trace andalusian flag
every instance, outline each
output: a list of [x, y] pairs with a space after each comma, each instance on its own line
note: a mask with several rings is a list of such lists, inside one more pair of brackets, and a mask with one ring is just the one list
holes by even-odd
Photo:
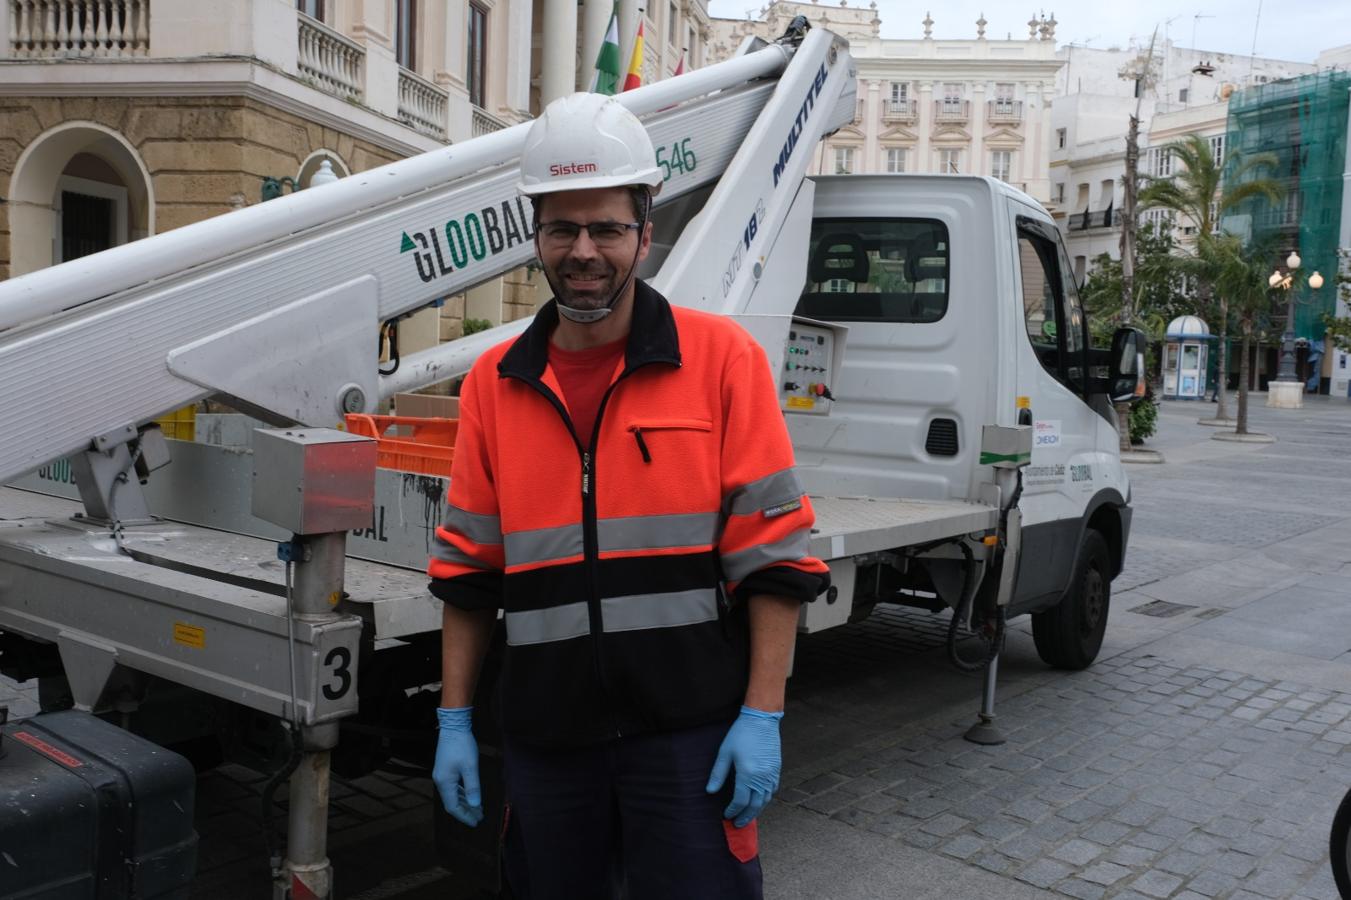
[[641, 86], [642, 82], [641, 72], [643, 55], [643, 24], [640, 20], [628, 71], [622, 91], [627, 91]]
[[617, 22], [618, 4], [616, 3], [602, 44], [595, 65], [595, 71], [590, 88], [590, 92], [608, 95], [613, 95], [618, 92], [620, 63], [620, 53]]

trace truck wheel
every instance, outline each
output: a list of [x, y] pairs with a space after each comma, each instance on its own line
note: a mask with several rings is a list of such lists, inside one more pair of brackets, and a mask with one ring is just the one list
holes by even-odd
[[1330, 837], [1330, 860], [1335, 880], [1340, 896], [1345, 897], [1351, 896], [1351, 790], [1341, 800], [1333, 820]]
[[1032, 616], [1033, 634], [1036, 648], [1041, 659], [1051, 667], [1075, 670], [1086, 668], [1094, 661], [1101, 647], [1107, 623], [1110, 601], [1111, 561], [1106, 541], [1098, 531], [1089, 528], [1084, 535], [1070, 586], [1065, 595], [1055, 607]]

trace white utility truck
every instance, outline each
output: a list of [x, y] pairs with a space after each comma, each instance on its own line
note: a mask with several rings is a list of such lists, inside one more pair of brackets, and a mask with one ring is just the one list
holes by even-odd
[[[0, 668], [15, 678], [39, 677], [43, 704], [105, 711], [163, 744], [209, 739], [228, 756], [277, 770], [266, 794], [290, 777], [286, 860], [275, 852], [276, 896], [331, 894], [324, 825], [329, 765], [354, 773], [430, 758], [440, 615], [422, 573], [447, 486], [439, 477], [376, 468], [372, 443], [335, 430], [345, 413], [374, 411], [381, 399], [465, 372], [483, 349], [524, 329], [518, 321], [400, 360], [394, 371], [378, 369], [379, 327], [526, 263], [533, 257], [531, 210], [514, 192], [524, 124], [0, 284], [0, 409], [51, 411], [51, 416], [11, 415], [1, 453], [0, 546]], [[1014, 188], [989, 178], [929, 176], [808, 177], [816, 142], [855, 117], [855, 69], [843, 39], [799, 25], [775, 45], [749, 40], [734, 59], [620, 96], [648, 126], [667, 180], [657, 202], [657, 241], [645, 276], [673, 302], [737, 317], [767, 349], [818, 523], [812, 550], [832, 568], [832, 591], [802, 611], [806, 633], [861, 619], [879, 602], [952, 609], [953, 660], [986, 671], [984, 706], [972, 739], [999, 742], [992, 716], [996, 666], [1006, 616], [1032, 613], [1037, 649], [1048, 664], [1077, 669], [1093, 662], [1106, 627], [1110, 581], [1122, 568], [1131, 516], [1111, 402], [1132, 396], [1139, 380], [1139, 334], [1120, 330], [1111, 351], [1093, 350], [1063, 248], [1048, 213]], [[165, 440], [150, 422], [169, 411], [212, 396], [283, 427], [255, 432], [245, 447]], [[954, 640], [968, 628], [986, 639], [979, 660], [962, 660]]]

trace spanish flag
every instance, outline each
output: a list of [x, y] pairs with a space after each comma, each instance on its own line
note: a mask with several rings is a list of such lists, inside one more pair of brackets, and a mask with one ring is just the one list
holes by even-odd
[[641, 72], [643, 55], [643, 22], [640, 20], [628, 71], [622, 91], [627, 91], [641, 86], [642, 82]]

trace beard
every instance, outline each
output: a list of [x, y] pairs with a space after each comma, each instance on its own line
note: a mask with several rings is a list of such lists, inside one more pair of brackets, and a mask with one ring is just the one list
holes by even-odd
[[[619, 282], [617, 269], [600, 259], [587, 263], [580, 263], [566, 260], [553, 269], [545, 265], [545, 273], [558, 303], [575, 310], [588, 311], [603, 308], [610, 302], [618, 288]], [[579, 283], [578, 279], [588, 283]]]

